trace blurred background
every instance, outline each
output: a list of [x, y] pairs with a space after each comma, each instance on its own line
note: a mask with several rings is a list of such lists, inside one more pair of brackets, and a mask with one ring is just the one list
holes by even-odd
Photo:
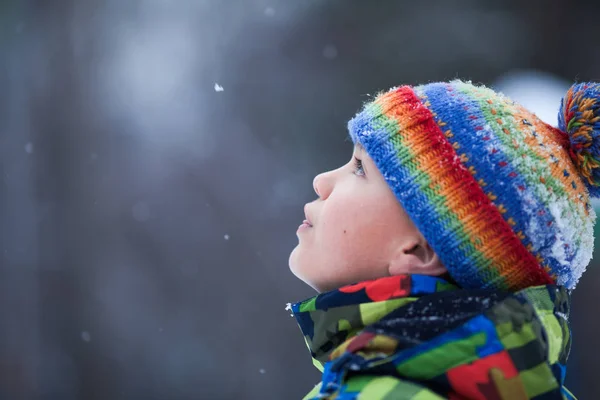
[[[297, 242], [295, 230], [303, 218], [302, 204], [314, 199], [312, 177], [346, 162], [351, 152], [345, 124], [371, 95], [393, 86], [459, 78], [493, 86], [525, 104], [553, 125], [561, 96], [574, 80], [600, 80], [600, 50], [596, 35], [600, 3], [573, 1], [415, 1], [153, 0], [1, 0], [0, 5], [0, 171], [0, 399], [293, 399], [302, 397], [319, 379], [296, 323], [284, 309], [286, 304], [315, 294], [288, 271], [287, 257]], [[573, 296], [573, 345], [567, 381], [571, 390], [583, 400], [600, 394], [598, 367], [600, 257], [595, 258]]]

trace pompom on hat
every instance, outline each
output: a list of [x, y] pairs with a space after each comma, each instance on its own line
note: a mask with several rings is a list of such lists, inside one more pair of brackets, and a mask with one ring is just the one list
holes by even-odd
[[568, 149], [571, 157], [583, 177], [590, 194], [594, 198], [600, 197], [600, 85], [596, 83], [580, 83], [572, 86], [562, 100], [559, 115], [559, 129], [569, 141]]
[[596, 216], [589, 197], [600, 197], [600, 86], [596, 83], [573, 84], [560, 105], [558, 129], [548, 125], [523, 107], [491, 89], [460, 81], [444, 83], [397, 87], [379, 95], [348, 122], [349, 133], [354, 142], [362, 145], [373, 160], [407, 213], [459, 285], [466, 288], [492, 288], [514, 291], [535, 285], [558, 284], [573, 290], [592, 257], [594, 239], [593, 230]]

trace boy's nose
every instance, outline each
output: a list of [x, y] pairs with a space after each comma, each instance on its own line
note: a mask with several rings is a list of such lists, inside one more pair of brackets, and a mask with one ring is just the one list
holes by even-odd
[[313, 181], [313, 187], [315, 192], [321, 200], [325, 200], [331, 193], [333, 187], [332, 176], [331, 171], [323, 173], [316, 176]]

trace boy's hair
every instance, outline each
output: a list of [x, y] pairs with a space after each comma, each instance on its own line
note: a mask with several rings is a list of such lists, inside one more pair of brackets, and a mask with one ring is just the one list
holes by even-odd
[[438, 255], [454, 280], [463, 288], [494, 288], [514, 291], [531, 286], [556, 283], [573, 290], [591, 258], [593, 249], [593, 229], [596, 217], [589, 198], [600, 196], [600, 85], [593, 83], [573, 85], [563, 99], [560, 108], [558, 129], [543, 122], [535, 115], [506, 97], [487, 88], [460, 81], [434, 83], [416, 87], [402, 86], [381, 94], [363, 108], [348, 124], [350, 135], [355, 144], [361, 144], [373, 160], [409, 216]]

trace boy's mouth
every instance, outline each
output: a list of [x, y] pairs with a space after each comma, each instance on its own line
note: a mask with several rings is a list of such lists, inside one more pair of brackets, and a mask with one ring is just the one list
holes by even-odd
[[313, 226], [311, 220], [309, 216], [308, 207], [308, 203], [304, 208], [305, 220], [303, 221], [303, 225], [307, 225], [310, 227], [312, 227]]
[[304, 220], [302, 224], [298, 227], [298, 231], [300, 231], [304, 229], [312, 228], [312, 226], [309, 221], [305, 220]]
[[310, 228], [313, 226], [311, 221], [309, 217], [309, 214], [307, 209], [308, 205], [305, 205], [304, 210], [305, 215], [305, 219], [299, 227], [298, 230], [304, 229], [306, 228]]

